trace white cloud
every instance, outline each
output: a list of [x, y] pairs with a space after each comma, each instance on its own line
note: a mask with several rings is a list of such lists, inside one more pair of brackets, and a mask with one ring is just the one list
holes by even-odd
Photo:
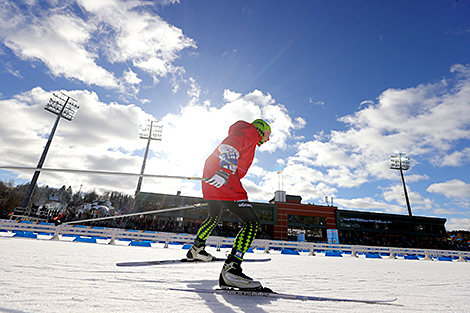
[[[23, 60], [43, 62], [54, 76], [62, 76], [69, 79], [76, 79], [90, 85], [95, 85], [107, 88], [120, 88], [123, 92], [127, 86], [121, 82], [133, 85], [138, 84], [141, 80], [133, 70], [125, 71], [123, 79], [116, 78], [113, 72], [113, 63], [124, 63], [146, 72], [157, 82], [159, 77], [164, 77], [170, 74], [174, 76], [176, 85], [184, 69], [173, 64], [178, 57], [179, 52], [187, 48], [196, 48], [194, 41], [184, 36], [181, 30], [165, 22], [158, 15], [150, 13], [146, 7], [151, 7], [151, 2], [111, 0], [107, 1], [79, 0], [75, 1], [60, 2], [60, 6], [50, 3], [50, 7], [32, 3], [25, 4], [29, 10], [20, 9], [13, 2], [7, 2], [0, 10], [0, 21], [1, 38], [4, 44]], [[82, 10], [77, 10], [75, 4], [79, 5]], [[133, 94], [138, 90], [133, 89]]]
[[397, 205], [392, 205], [385, 201], [378, 201], [370, 197], [364, 197], [366, 198], [343, 199], [339, 198], [334, 200], [339, 207], [340, 208], [344, 207], [350, 209], [361, 210], [365, 210], [374, 212], [400, 213], [404, 213], [407, 209]]
[[[385, 201], [392, 204], [394, 203], [398, 204], [393, 208], [397, 209], [396, 213], [408, 213], [407, 208], [403, 187], [400, 183], [395, 185], [392, 185], [386, 188], [382, 188], [383, 191], [382, 196]], [[433, 200], [422, 196], [419, 192], [414, 191], [407, 186], [407, 191], [413, 214], [419, 213], [415, 215], [423, 215], [419, 212], [435, 212], [432, 214], [438, 214], [435, 211], [437, 208]]]
[[134, 85], [134, 84], [138, 84], [142, 82], [143, 81], [139, 78], [138, 78], [137, 74], [130, 69], [124, 71], [123, 78], [124, 79], [126, 83]]
[[310, 99], [309, 97], [308, 102], [317, 106], [320, 106], [324, 108], [325, 104], [323, 101], [317, 101], [311, 98]]
[[[3, 63], [4, 67], [4, 71], [11, 74], [16, 77], [19, 78], [23, 78], [19, 70], [14, 69], [14, 68], [10, 62]], [[1, 51], [0, 53], [1, 55]]]
[[158, 2], [159, 2], [164, 6], [166, 6], [177, 3], [180, 3], [180, 0], [158, 0]]
[[[27, 11], [17, 9], [11, 3], [1, 10], [1, 16], [3, 21], [0, 25], [3, 35], [4, 44], [11, 49], [19, 57], [24, 60], [41, 61], [46, 65], [54, 76], [61, 76], [71, 79], [75, 78], [87, 84], [95, 84], [109, 88], [117, 88], [117, 81], [113, 74], [96, 64], [97, 55], [95, 51], [85, 49], [91, 36], [92, 26], [76, 16], [55, 10], [42, 11], [40, 15], [22, 15]], [[36, 12], [34, 9], [27, 12]]]
[[428, 192], [442, 194], [448, 198], [470, 198], [470, 185], [458, 179], [454, 179], [446, 182], [441, 183], [437, 183], [430, 185], [427, 189]]
[[447, 221], [446, 225], [446, 229], [451, 230], [461, 230], [470, 231], [470, 218], [451, 218]]
[[198, 103], [201, 91], [200, 86], [199, 86], [194, 78], [190, 78], [189, 80], [190, 84], [190, 87], [187, 92], [188, 96], [190, 99], [190, 105]]
[[433, 162], [435, 164], [442, 167], [447, 166], [453, 166], [457, 167], [469, 162], [470, 158], [470, 148], [466, 147], [468, 148], [465, 148], [460, 151], [455, 151], [444, 156], [441, 160], [437, 160]]
[[241, 93], [237, 93], [227, 89], [225, 89], [223, 95], [224, 100], [227, 101], [232, 102], [240, 98], [242, 95]]

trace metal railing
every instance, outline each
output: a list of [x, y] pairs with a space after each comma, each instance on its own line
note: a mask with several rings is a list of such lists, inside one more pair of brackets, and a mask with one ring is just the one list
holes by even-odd
[[[171, 244], [191, 244], [196, 236], [189, 234], [147, 231], [65, 224], [57, 226], [51, 223], [11, 220], [0, 220], [0, 231], [11, 232], [21, 236], [34, 238], [41, 234], [48, 234], [53, 239], [59, 240], [64, 236], [73, 236], [77, 238], [106, 239], [108, 244], [115, 244], [117, 240], [139, 242], [156, 243], [163, 243], [166, 249]], [[368, 258], [395, 258], [400, 257], [412, 259], [438, 260], [467, 262], [470, 258], [470, 252], [466, 251], [410, 248], [351, 245], [334, 244], [260, 239], [255, 239], [251, 247], [252, 249], [263, 250], [265, 254], [274, 251], [308, 252], [312, 256], [323, 253], [328, 256], [345, 256], [358, 257], [362, 255]], [[206, 242], [207, 245], [215, 246], [218, 250], [231, 247], [236, 239], [229, 237], [210, 236]]]

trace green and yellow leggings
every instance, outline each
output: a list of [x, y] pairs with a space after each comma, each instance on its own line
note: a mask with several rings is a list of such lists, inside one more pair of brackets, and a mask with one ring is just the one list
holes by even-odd
[[216, 226], [224, 208], [228, 209], [233, 213], [245, 224], [237, 235], [230, 255], [242, 262], [243, 256], [251, 245], [256, 235], [260, 222], [253, 209], [251, 203], [246, 200], [242, 201], [224, 201], [208, 200], [209, 211], [209, 215], [204, 221], [198, 231], [195, 241], [195, 245], [199, 247], [200, 246], [205, 245], [205, 242], [210, 235], [215, 226]]

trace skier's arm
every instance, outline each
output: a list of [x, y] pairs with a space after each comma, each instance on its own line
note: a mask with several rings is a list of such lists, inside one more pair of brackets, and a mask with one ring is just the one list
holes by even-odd
[[219, 149], [220, 155], [219, 154], [220, 162], [219, 166], [221, 169], [225, 168], [228, 170], [229, 174], [233, 174], [236, 172], [238, 164], [239, 152], [233, 147], [229, 145], [225, 144], [221, 144], [218, 149]]
[[219, 147], [219, 152], [220, 152], [219, 156], [220, 160], [219, 167], [220, 169], [210, 178], [205, 182], [214, 186], [218, 188], [222, 187], [227, 181], [230, 175], [235, 173], [237, 169], [239, 153], [236, 149], [229, 145], [221, 144]]

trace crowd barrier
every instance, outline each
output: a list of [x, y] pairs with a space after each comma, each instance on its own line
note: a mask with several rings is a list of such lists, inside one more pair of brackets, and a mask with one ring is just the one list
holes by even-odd
[[[13, 233], [13, 236], [20, 237], [37, 238], [37, 235], [50, 235], [52, 240], [59, 240], [65, 237], [74, 237], [73, 241], [90, 242], [96, 242], [96, 240], [106, 240], [108, 244], [115, 244], [117, 240], [130, 242], [129, 245], [138, 246], [149, 246], [153, 243], [162, 243], [166, 249], [171, 244], [189, 245], [193, 242], [195, 235], [187, 234], [134, 230], [76, 225], [61, 225], [57, 226], [51, 223], [11, 220], [0, 220], [0, 231]], [[401, 257], [405, 259], [423, 260], [455, 261], [466, 262], [470, 261], [470, 252], [464, 251], [428, 249], [348, 245], [276, 240], [255, 239], [250, 249], [261, 250], [266, 253], [273, 251], [279, 251], [283, 254], [290, 254], [295, 255], [304, 252], [314, 256], [318, 253], [323, 253], [327, 256], [336, 257], [350, 256], [355, 257], [363, 256], [367, 258], [396, 258]], [[226, 237], [210, 236], [205, 244], [221, 249], [233, 247], [234, 238]]]

